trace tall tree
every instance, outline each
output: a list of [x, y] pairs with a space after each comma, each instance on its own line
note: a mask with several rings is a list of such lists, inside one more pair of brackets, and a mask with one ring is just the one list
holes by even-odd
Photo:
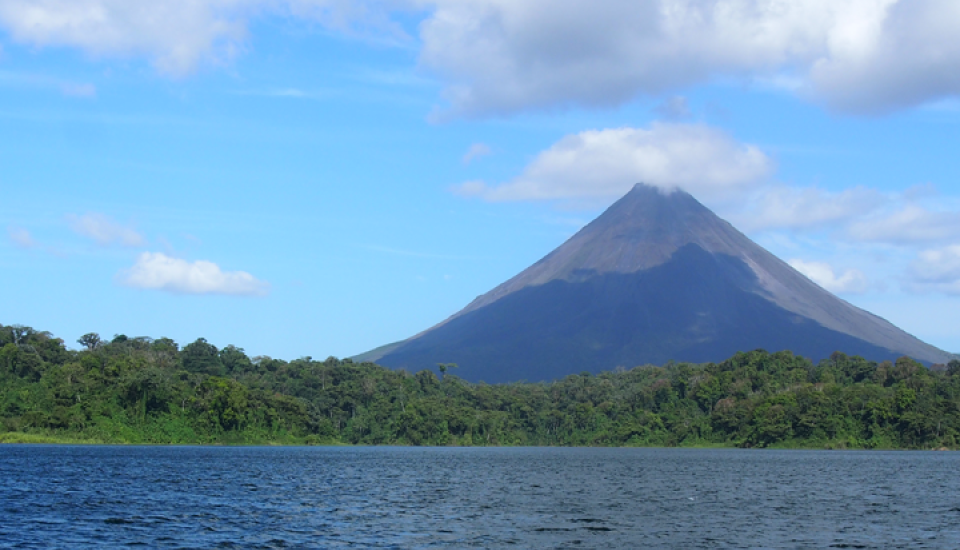
[[219, 356], [218, 349], [203, 338], [198, 338], [196, 341], [184, 347], [181, 353], [181, 357], [183, 368], [189, 372], [199, 373], [214, 376], [222, 376], [224, 373], [223, 365]]

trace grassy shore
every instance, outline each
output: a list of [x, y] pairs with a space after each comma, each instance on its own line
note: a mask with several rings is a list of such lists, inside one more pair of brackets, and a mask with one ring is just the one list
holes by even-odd
[[334, 440], [321, 440], [314, 436], [300, 438], [289, 436], [278, 439], [274, 439], [259, 436], [245, 438], [230, 434], [223, 438], [212, 440], [147, 440], [137, 437], [130, 438], [124, 437], [101, 437], [85, 434], [54, 432], [41, 432], [0, 432], [0, 444], [43, 444], [66, 445], [154, 445], [158, 446], [173, 445], [238, 446], [342, 446], [347, 444]]
[[49, 444], [72, 445], [84, 444], [85, 445], [101, 445], [107, 443], [98, 439], [86, 439], [73, 436], [40, 434], [15, 432], [0, 433], [0, 444]]

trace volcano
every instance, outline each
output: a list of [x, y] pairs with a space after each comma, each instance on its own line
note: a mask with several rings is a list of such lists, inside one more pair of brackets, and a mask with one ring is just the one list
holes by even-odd
[[879, 361], [906, 355], [926, 363], [947, 362], [949, 354], [923, 342], [882, 319], [831, 294], [736, 230], [684, 191], [666, 191], [640, 184], [542, 260], [482, 296], [439, 324], [409, 339], [357, 356], [392, 368], [435, 369], [438, 363], [458, 363], [457, 376], [472, 381], [499, 382], [553, 380], [570, 374], [676, 361], [700, 363], [722, 361], [737, 352], [763, 349], [770, 351], [788, 350], [816, 361], [838, 351]]

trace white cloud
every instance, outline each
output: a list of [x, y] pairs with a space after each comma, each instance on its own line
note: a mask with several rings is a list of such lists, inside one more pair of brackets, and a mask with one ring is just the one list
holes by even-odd
[[41, 46], [67, 46], [79, 48], [97, 56], [118, 56], [141, 55], [149, 57], [160, 72], [179, 76], [190, 72], [202, 61], [225, 61], [234, 57], [247, 33], [239, 12], [249, 3], [242, 0], [171, 0], [160, 2], [121, 0], [6, 0], [0, 4], [0, 21], [15, 42]]
[[135, 288], [158, 290], [184, 294], [266, 295], [269, 291], [269, 284], [256, 278], [247, 272], [239, 271], [224, 272], [217, 264], [207, 261], [196, 261], [192, 262], [158, 253], [145, 252], [139, 255], [135, 265], [119, 274], [118, 279], [121, 284]]
[[864, 215], [875, 211], [888, 202], [888, 198], [878, 191], [860, 186], [837, 192], [831, 192], [814, 187], [802, 188], [777, 186], [762, 189], [736, 211], [731, 217], [737, 227], [749, 231], [771, 229], [820, 229], [847, 222], [851, 222]]
[[953, 0], [672, 0], [583, 2], [576, 0], [434, 0], [435, 10], [421, 26], [421, 65], [447, 80], [446, 96], [454, 113], [470, 116], [513, 113], [521, 110], [579, 105], [601, 107], [621, 104], [640, 94], [653, 95], [722, 77], [744, 78], [789, 84], [795, 91], [815, 97], [835, 108], [850, 112], [884, 112], [960, 93], [960, 76], [954, 68], [960, 64], [960, 4]]
[[857, 241], [886, 243], [904, 245], [919, 243], [935, 243], [960, 239], [960, 213], [932, 210], [920, 204], [909, 202], [896, 211], [873, 216], [852, 223], [847, 230], [849, 237]]
[[0, 4], [0, 27], [6, 28], [12, 41], [37, 46], [62, 46], [78, 48], [92, 55], [116, 57], [141, 56], [148, 58], [159, 72], [173, 76], [183, 76], [192, 72], [201, 64], [222, 64], [231, 61], [245, 46], [250, 18], [263, 13], [289, 15], [314, 21], [347, 35], [376, 34], [379, 40], [395, 40], [403, 34], [399, 26], [389, 22], [388, 13], [395, 3], [387, 1], [371, 2], [340, 0], [172, 0], [156, 1], [134, 0], [3, 0]]
[[641, 94], [656, 95], [719, 78], [732, 77], [779, 87], [816, 98], [841, 111], [865, 113], [883, 112], [960, 95], [960, 39], [960, 4], [953, 0], [802, 0], [607, 0], [588, 4], [579, 0], [164, 0], [4, 0], [0, 2], [0, 25], [12, 41], [38, 47], [56, 46], [78, 48], [96, 57], [146, 57], [162, 73], [180, 77], [203, 65], [228, 63], [246, 48], [249, 24], [253, 17], [283, 15], [318, 23], [334, 32], [389, 44], [410, 43], [402, 25], [390, 19], [397, 13], [417, 10], [426, 15], [420, 26], [420, 66], [446, 82], [445, 96], [456, 115], [481, 116], [574, 105], [597, 107], [619, 105]]
[[67, 216], [68, 223], [74, 232], [91, 239], [104, 246], [114, 244], [132, 247], [142, 246], [146, 243], [144, 237], [134, 229], [121, 225], [102, 214], [96, 213], [87, 213], [82, 216], [72, 215]]
[[927, 250], [919, 253], [917, 258], [910, 266], [906, 283], [907, 289], [920, 292], [933, 291], [956, 295], [960, 295], [960, 245], [952, 245], [939, 249]]
[[960, 94], [960, 77], [955, 69], [960, 60], [960, 4], [953, 0], [866, 0], [850, 3], [853, 8], [844, 12], [829, 35], [827, 53], [816, 59], [809, 69], [809, 78], [813, 89], [835, 108], [855, 112], [882, 112]]
[[861, 293], [867, 289], [867, 280], [864, 274], [856, 269], [849, 269], [838, 275], [829, 264], [823, 262], [792, 259], [787, 262], [795, 269], [828, 291], [836, 293]]
[[18, 227], [11, 227], [8, 228], [8, 235], [12, 243], [20, 248], [27, 249], [35, 248], [39, 245], [34, 239], [28, 230]]
[[487, 145], [483, 143], [473, 143], [461, 159], [464, 164], [468, 164], [475, 159], [483, 156], [490, 155], [492, 152], [491, 148]]
[[557, 200], [592, 202], [622, 196], [636, 183], [641, 182], [667, 189], [681, 188], [700, 198], [721, 196], [751, 188], [769, 175], [773, 168], [773, 162], [755, 146], [742, 144], [717, 129], [700, 125], [655, 123], [649, 129], [623, 128], [587, 131], [566, 136], [536, 157], [515, 180], [493, 187], [478, 181], [464, 183], [454, 189], [459, 194], [480, 197], [488, 201]]
[[828, 230], [832, 240], [858, 244], [871, 243], [898, 246], [906, 249], [960, 241], [960, 211], [956, 210], [955, 199], [940, 196], [935, 188], [930, 184], [911, 187], [900, 193], [887, 193], [861, 186], [838, 191], [829, 191], [814, 187], [802, 188], [783, 186], [763, 186], [736, 202], [727, 203], [723, 212], [738, 228], [748, 231], [779, 230]]

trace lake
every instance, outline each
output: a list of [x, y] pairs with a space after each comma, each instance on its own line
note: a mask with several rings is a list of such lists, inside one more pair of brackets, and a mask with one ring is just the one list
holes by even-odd
[[816, 548], [959, 548], [960, 540], [960, 453], [548, 448], [340, 448], [56, 446], [0, 445], [0, 548], [98, 547], [243, 548]]

